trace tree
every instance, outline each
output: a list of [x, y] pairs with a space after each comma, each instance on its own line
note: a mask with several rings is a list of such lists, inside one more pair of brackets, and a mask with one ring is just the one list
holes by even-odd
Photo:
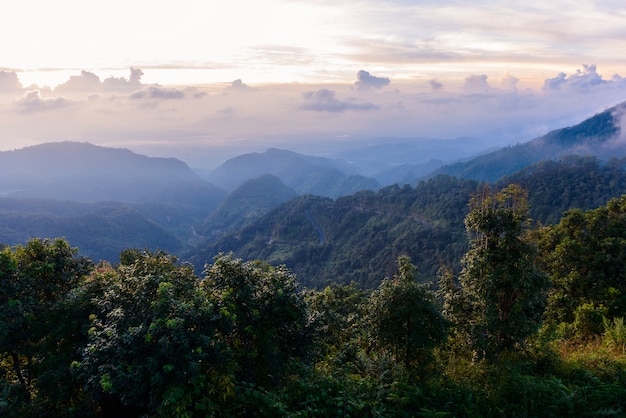
[[416, 282], [416, 269], [408, 256], [400, 256], [397, 261], [398, 271], [392, 280], [386, 279], [381, 282], [379, 289], [373, 292], [370, 298], [370, 309], [368, 315], [368, 322], [371, 326], [371, 331], [377, 346], [388, 350], [410, 371], [424, 365], [429, 356], [429, 351], [435, 346], [442, 341], [445, 335], [445, 321], [435, 302], [435, 294], [429, 289], [427, 285]]
[[191, 266], [177, 264], [176, 258], [163, 252], [128, 250], [120, 255], [121, 264], [115, 268], [103, 263], [96, 269], [84, 291], [91, 296], [93, 302], [88, 345], [84, 348], [82, 361], [74, 366], [102, 410], [109, 415], [140, 414], [158, 414], [164, 416], [189, 416], [193, 414], [215, 415], [218, 404], [232, 395], [231, 357], [228, 349], [216, 336], [229, 329], [217, 312], [213, 303], [202, 290]]
[[[9, 358], [10, 370], [3, 370], [3, 374], [10, 380], [18, 384], [27, 404], [31, 401], [34, 392], [40, 392], [36, 382], [41, 373], [49, 367], [39, 367], [61, 351], [59, 345], [64, 337], [56, 338], [55, 330], [58, 326], [57, 319], [52, 314], [56, 305], [62, 301], [72, 289], [77, 287], [92, 267], [91, 260], [76, 256], [77, 250], [70, 247], [65, 239], [36, 239], [30, 240], [26, 245], [12, 248], [5, 247], [0, 253], [0, 354]], [[70, 369], [67, 363], [65, 370]]]
[[488, 187], [470, 200], [470, 211], [465, 220], [466, 229], [470, 237], [470, 248], [462, 260], [463, 269], [459, 277], [459, 286], [455, 285], [447, 273], [442, 281], [442, 290], [445, 296], [446, 312], [454, 324], [457, 336], [477, 354], [489, 358], [496, 358], [504, 350], [512, 349], [537, 330], [541, 323], [549, 281], [536, 265], [536, 248], [528, 238], [529, 225], [527, 195], [518, 185], [510, 185], [499, 191], [492, 191]]
[[[559, 224], [544, 229], [539, 235], [542, 260], [553, 284], [549, 299], [547, 319], [553, 326], [561, 323], [572, 324], [581, 313], [595, 306], [599, 311], [606, 310], [606, 315], [610, 318], [623, 316], [626, 312], [626, 267], [624, 263], [626, 256], [626, 196], [608, 201], [605, 206], [584, 212], [578, 208], [566, 212]], [[597, 331], [602, 331], [601, 314], [596, 325]], [[593, 335], [579, 335], [583, 337], [590, 337]]]
[[220, 315], [230, 320], [233, 328], [222, 337], [232, 350], [238, 369], [236, 374], [239, 381], [268, 386], [275, 386], [279, 382], [290, 361], [304, 356], [309, 348], [306, 307], [303, 294], [297, 292], [295, 277], [284, 267], [273, 267], [263, 263], [246, 261], [236, 259], [230, 254], [221, 254], [214, 258], [214, 263], [205, 268], [206, 279], [201, 283], [206, 292], [214, 302]]

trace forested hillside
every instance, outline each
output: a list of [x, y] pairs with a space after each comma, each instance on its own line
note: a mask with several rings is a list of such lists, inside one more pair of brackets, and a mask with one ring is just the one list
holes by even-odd
[[[303, 285], [320, 288], [329, 283], [355, 283], [370, 288], [377, 286], [381, 278], [390, 275], [397, 256], [408, 255], [417, 263], [424, 280], [434, 281], [439, 268], [446, 266], [458, 271], [460, 257], [466, 250], [463, 218], [467, 213], [469, 196], [481, 186], [478, 182], [445, 176], [439, 176], [420, 183], [416, 186], [388, 186], [376, 192], [366, 191], [335, 199], [305, 196], [287, 202], [248, 226], [215, 242], [207, 242], [183, 257], [200, 267], [220, 252], [232, 252], [245, 259], [260, 259], [275, 265], [285, 264], [295, 272]], [[528, 191], [531, 219], [542, 224], [558, 223], [564, 211], [572, 208], [591, 209], [602, 205], [608, 200], [626, 193], [626, 173], [623, 160], [612, 160], [606, 164], [592, 157], [569, 157], [561, 160], [537, 163], [497, 183], [502, 186], [512, 183], [518, 183]]]
[[426, 277], [433, 277], [442, 263], [458, 266], [458, 260], [466, 248], [463, 230], [463, 221], [469, 195], [477, 188], [477, 183], [446, 177], [439, 177], [422, 183], [416, 188], [408, 186], [389, 186], [377, 192], [365, 191], [334, 200], [315, 196], [301, 196], [282, 205], [243, 229], [214, 243], [203, 245], [187, 257], [194, 265], [201, 266], [219, 252], [234, 251], [239, 258], [263, 260], [275, 265], [285, 264], [297, 274], [301, 283], [306, 286], [322, 287], [330, 283], [356, 283], [369, 288], [376, 286], [381, 278], [393, 271], [396, 258], [400, 255], [408, 255], [420, 260], [420, 268]]
[[[419, 266], [406, 256], [397, 257], [390, 273], [371, 290], [334, 283], [321, 290], [301, 290], [294, 274], [285, 268], [220, 254], [197, 276], [192, 267], [163, 252], [132, 250], [122, 252], [118, 266], [78, 257], [65, 240], [32, 240], [25, 245], [0, 250], [0, 410], [1, 416], [102, 417], [214, 416], [307, 417], [350, 416], [381, 417], [413, 416], [496, 417], [525, 416], [623, 416], [626, 410], [625, 301], [626, 196], [613, 200], [595, 210], [570, 210], [558, 224], [535, 229], [529, 219], [527, 193], [518, 184], [496, 189], [482, 185], [466, 203], [465, 227], [466, 249], [458, 261], [463, 268], [459, 273], [443, 269], [438, 275], [437, 292], [420, 281]], [[351, 197], [350, 204], [360, 203], [357, 212], [403, 210], [416, 206], [410, 199], [413, 188], [405, 187]], [[326, 237], [314, 228], [313, 238], [324, 242]], [[318, 206], [334, 204], [331, 199], [316, 199]], [[450, 182], [448, 177], [433, 181]]]
[[495, 182], [505, 176], [510, 175], [528, 166], [543, 160], [556, 160], [571, 155], [596, 156], [606, 161], [612, 157], [626, 155], [626, 145], [620, 135], [621, 131], [621, 117], [626, 104], [622, 103], [595, 115], [576, 125], [552, 131], [543, 136], [539, 137], [527, 142], [511, 146], [476, 157], [466, 161], [447, 165], [435, 171], [432, 175], [444, 174], [483, 181]]

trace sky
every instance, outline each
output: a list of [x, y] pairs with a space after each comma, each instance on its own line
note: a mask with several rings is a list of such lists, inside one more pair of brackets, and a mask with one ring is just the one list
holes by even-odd
[[149, 155], [178, 157], [195, 167], [211, 167], [236, 154], [276, 147], [322, 155], [372, 142], [390, 141], [394, 138], [439, 138], [474, 137], [493, 147], [523, 142], [557, 128], [572, 125], [626, 99], [626, 5], [608, 0], [497, 1], [321, 0], [181, 0], [173, 1], [150, 0], [23, 0], [4, 5], [0, 20], [0, 152], [46, 142], [72, 140], [125, 148]]

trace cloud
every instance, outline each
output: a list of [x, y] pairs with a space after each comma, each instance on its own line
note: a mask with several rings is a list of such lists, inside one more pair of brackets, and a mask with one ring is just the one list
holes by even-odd
[[128, 93], [142, 88], [141, 78], [143, 75], [143, 70], [131, 68], [129, 78], [119, 77], [109, 77], [102, 81], [95, 73], [87, 71], [81, 71], [81, 75], [70, 76], [69, 80], [55, 88], [54, 92], [59, 94], [68, 95], [79, 95], [92, 94], [104, 92], [111, 93]]
[[[608, 83], [608, 81], [603, 79], [601, 75], [597, 73], [596, 65], [594, 64], [588, 65], [583, 63], [583, 69], [578, 71], [574, 74], [568, 77], [565, 73], [561, 72], [555, 77], [544, 80], [543, 91], [551, 91], [563, 89], [572, 90], [586, 90], [590, 88]], [[613, 80], [616, 80], [615, 75]]]
[[506, 90], [516, 90], [519, 79], [516, 77], [512, 75], [507, 73], [502, 80], [501, 83], [502, 88]]
[[[503, 146], [529, 140], [555, 129], [573, 125], [602, 110], [623, 101], [626, 96], [626, 79], [619, 75], [601, 77], [592, 65], [562, 77], [565, 84], [557, 89], [543, 90], [539, 87], [519, 87], [524, 82], [504, 73], [497, 76], [476, 75], [467, 79], [449, 79], [446, 72], [419, 79], [402, 79], [391, 89], [376, 90], [375, 94], [358, 94], [348, 73], [345, 84], [309, 84], [289, 83], [255, 86], [252, 94], [223, 93], [246, 86], [244, 82], [188, 87], [166, 88], [157, 84], [143, 85], [129, 93], [86, 96], [80, 100], [41, 90], [16, 95], [0, 106], [0, 130], [6, 138], [0, 145], [6, 149], [63, 138], [95, 143], [99, 145], [125, 147], [150, 155], [175, 156], [202, 168], [229, 152], [229, 157], [252, 151], [263, 151], [270, 145], [313, 154], [335, 150], [339, 136], [343, 146], [351, 146], [364, 139], [387, 138], [453, 138], [463, 136], [480, 138], [489, 146]], [[77, 72], [74, 86], [96, 84], [90, 74]], [[15, 86], [15, 78], [10, 77], [2, 83]], [[126, 88], [132, 84], [129, 79], [119, 79]], [[132, 83], [141, 83], [138, 72]], [[579, 92], [584, 85], [584, 98]]]
[[65, 108], [74, 105], [74, 102], [65, 98], [61, 97], [50, 99], [43, 99], [39, 90], [33, 90], [25, 93], [23, 97], [15, 102], [16, 110], [20, 113], [34, 113]]
[[435, 79], [431, 79], [433, 80], [429, 80], [429, 84], [432, 92], [433, 91], [434, 92], [439, 91], [443, 89], [443, 84], [437, 80]]
[[473, 75], [469, 76], [465, 79], [463, 88], [466, 93], [473, 94], [482, 94], [487, 92], [491, 89], [487, 81], [487, 76], [483, 74], [484, 75]]
[[166, 100], [175, 99], [181, 99], [185, 98], [185, 93], [181, 90], [176, 89], [172, 88], [166, 88], [159, 86], [152, 85], [146, 87], [131, 94], [130, 97], [131, 100], [146, 99], [162, 99]]
[[357, 81], [354, 82], [354, 86], [359, 90], [376, 89], [380, 89], [390, 84], [391, 80], [385, 77], [378, 77], [371, 75], [368, 71], [360, 70], [357, 74]]
[[17, 94], [22, 92], [23, 88], [20, 82], [16, 72], [10, 71], [0, 71], [0, 94]]
[[70, 76], [69, 80], [64, 83], [57, 86], [54, 90], [55, 93], [60, 94], [89, 93], [94, 93], [99, 92], [102, 88], [102, 84], [99, 77], [94, 73], [86, 71], [81, 71], [81, 74], [77, 76]]
[[143, 86], [141, 79], [144, 74], [142, 70], [130, 67], [130, 74], [128, 79], [121, 77], [112, 77], [106, 78], [103, 82], [103, 89], [108, 92], [128, 92], [133, 91], [139, 89]]
[[244, 83], [243, 83], [241, 79], [237, 79], [232, 82], [231, 85], [226, 88], [229, 91], [235, 91], [239, 92], [244, 91], [251, 91], [252, 89]]
[[376, 109], [379, 107], [371, 103], [358, 103], [354, 101], [343, 101], [336, 98], [336, 93], [333, 91], [325, 88], [314, 92], [307, 92], [302, 95], [306, 102], [300, 106], [300, 109], [305, 110], [336, 113], [343, 112], [349, 110], [371, 110]]

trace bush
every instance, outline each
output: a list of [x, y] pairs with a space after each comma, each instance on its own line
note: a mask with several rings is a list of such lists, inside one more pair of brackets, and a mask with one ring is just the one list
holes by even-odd
[[575, 318], [573, 324], [575, 334], [574, 336], [582, 340], [587, 340], [592, 338], [601, 334], [603, 330], [603, 318], [608, 314], [608, 310], [603, 304], [596, 305], [592, 302], [588, 303], [584, 303], [576, 308], [574, 315]]
[[621, 350], [622, 353], [626, 353], [626, 327], [624, 324], [624, 317], [618, 317], [614, 318], [612, 322], [605, 317], [603, 317], [603, 327], [604, 325], [603, 341], [606, 345], [612, 348]]

